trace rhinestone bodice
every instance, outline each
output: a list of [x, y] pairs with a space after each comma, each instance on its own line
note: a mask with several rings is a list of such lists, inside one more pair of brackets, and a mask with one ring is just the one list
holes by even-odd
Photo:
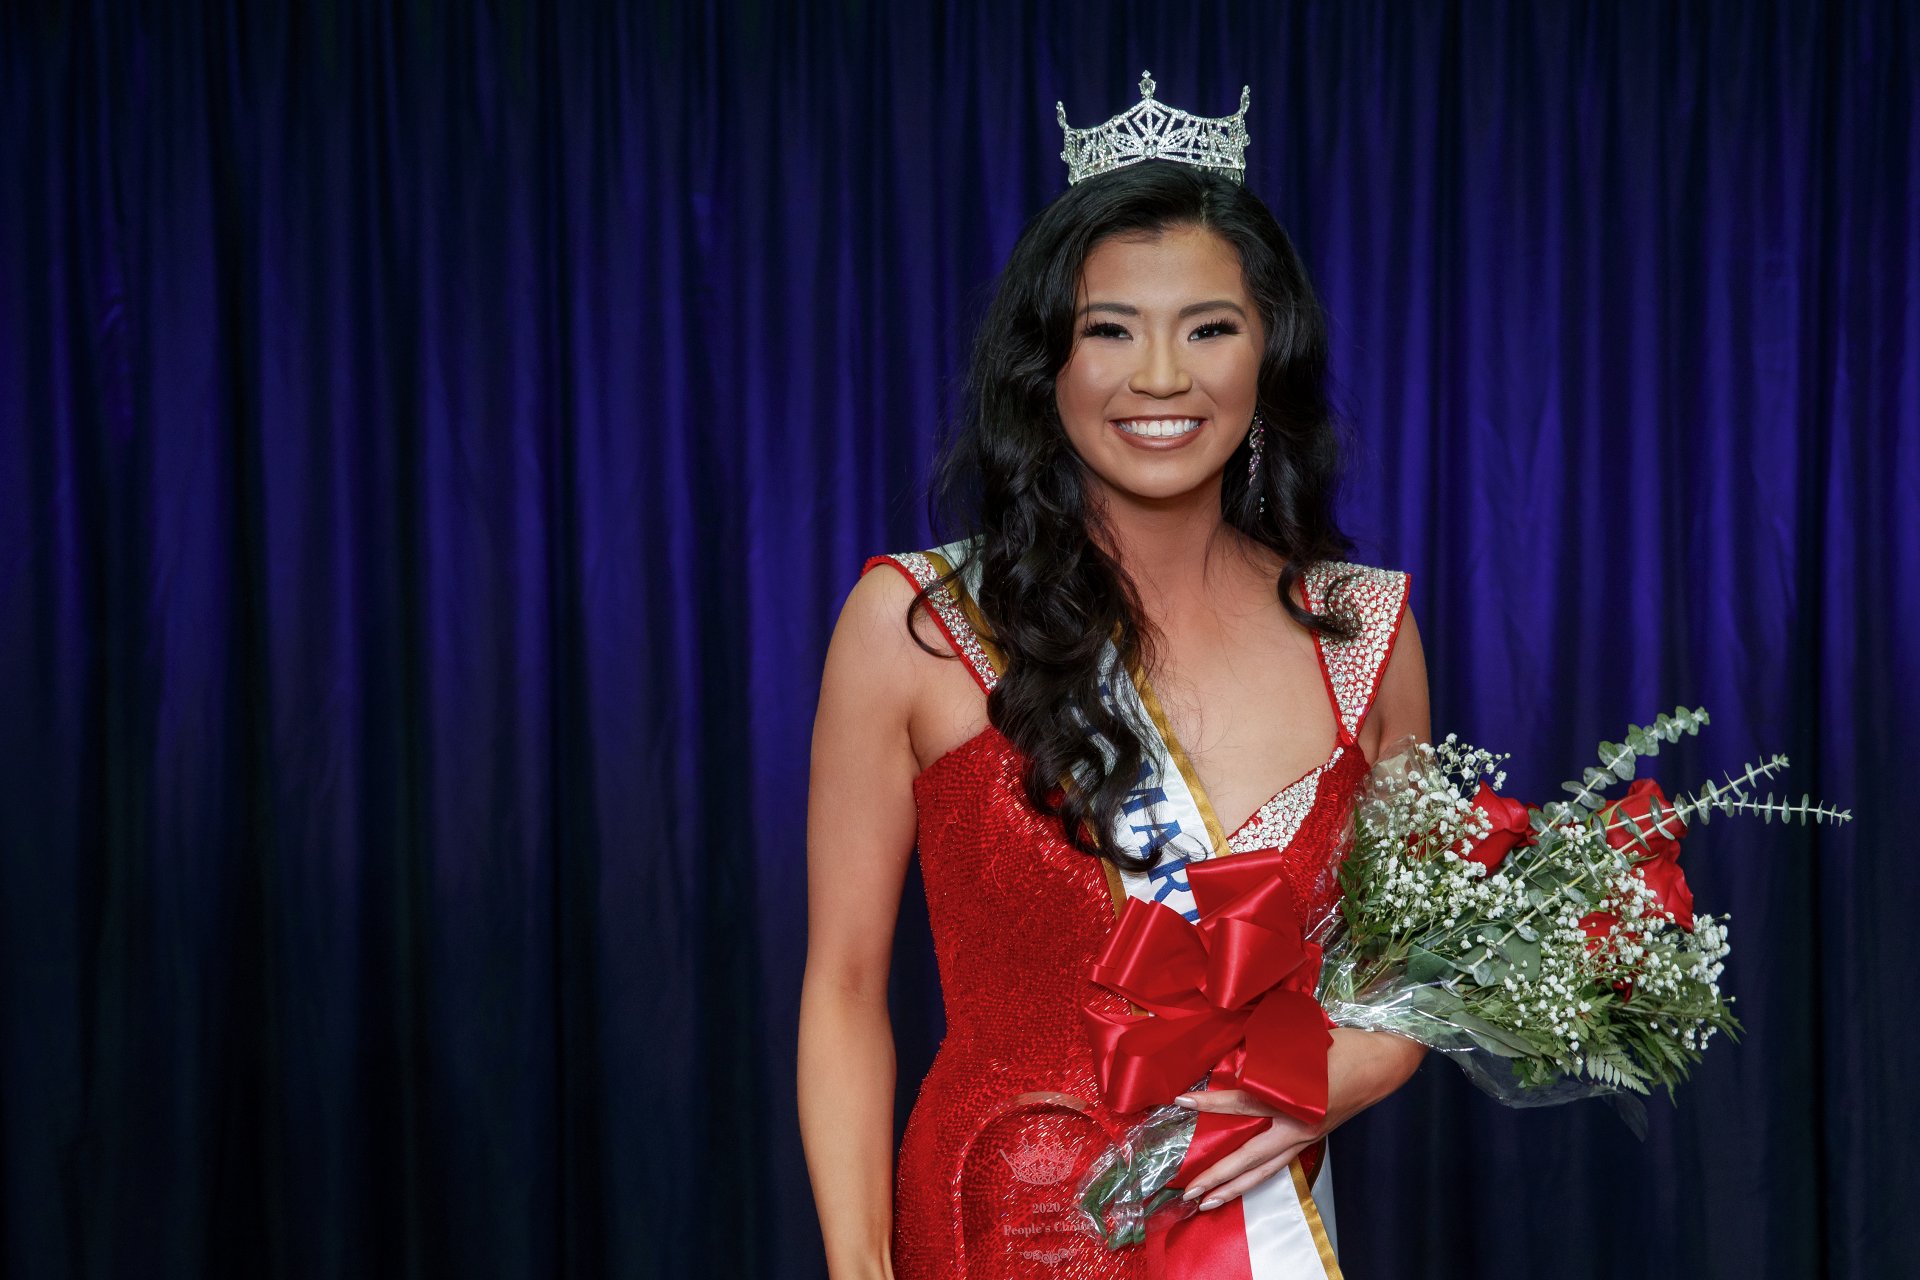
[[[1071, 1227], [1072, 1181], [1085, 1156], [1112, 1140], [1132, 1117], [1115, 1116], [1101, 1102], [1080, 1010], [1084, 1000], [1102, 1000], [1123, 1014], [1123, 1002], [1089, 983], [1086, 973], [1115, 919], [1114, 899], [1105, 865], [1077, 851], [1024, 798], [1024, 754], [991, 725], [929, 765], [914, 781], [918, 850], [937, 956], [947, 1032], [903, 1133], [896, 1184], [893, 1269], [902, 1280], [957, 1276], [1124, 1277], [1147, 1274], [1140, 1250], [1111, 1253]], [[1322, 645], [1323, 672], [1340, 715], [1340, 738], [1327, 760], [1271, 797], [1227, 842], [1234, 853], [1271, 847], [1299, 853], [1287, 868], [1301, 907], [1331, 904], [1339, 889], [1332, 871], [1350, 801], [1367, 772], [1355, 738], [1396, 630], [1407, 575], [1333, 564], [1306, 578], [1310, 605], [1330, 570], [1358, 569], [1350, 596], [1364, 624], [1356, 641]], [[951, 595], [939, 590], [928, 597], [941, 628], [987, 690], [997, 678], [991, 660]], [[869, 560], [893, 565], [924, 586], [941, 568], [921, 552]]]

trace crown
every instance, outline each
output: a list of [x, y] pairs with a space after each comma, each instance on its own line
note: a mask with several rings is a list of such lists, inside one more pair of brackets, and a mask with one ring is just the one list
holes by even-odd
[[1244, 153], [1248, 140], [1244, 119], [1251, 91], [1244, 85], [1236, 114], [1218, 118], [1197, 117], [1164, 105], [1154, 99], [1155, 81], [1144, 70], [1140, 82], [1141, 101], [1097, 127], [1080, 130], [1068, 126], [1063, 104], [1056, 102], [1057, 118], [1066, 138], [1061, 158], [1068, 163], [1070, 186], [1092, 176], [1149, 159], [1164, 159], [1218, 171], [1238, 182], [1244, 180]]

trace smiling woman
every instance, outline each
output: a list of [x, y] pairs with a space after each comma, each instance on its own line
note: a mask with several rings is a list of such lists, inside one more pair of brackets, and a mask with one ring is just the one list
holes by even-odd
[[1189, 225], [1108, 238], [1094, 247], [1083, 266], [1076, 315], [1082, 322], [1070, 359], [1057, 377], [1056, 400], [1066, 434], [1089, 473], [1102, 505], [1121, 493], [1135, 500], [1176, 497], [1219, 475], [1250, 430], [1265, 335], [1247, 295], [1234, 246], [1209, 230]]
[[[1198, 920], [1188, 865], [1258, 851], [1301, 920], [1331, 909], [1339, 890], [1333, 872], [1349, 805], [1383, 741], [1428, 734], [1425, 672], [1402, 573], [1353, 564], [1329, 506], [1338, 457], [1324, 391], [1325, 325], [1286, 233], [1238, 181], [1208, 167], [1151, 159], [1078, 180], [1022, 232], [975, 345], [966, 411], [937, 483], [958, 540], [935, 549], [874, 557], [846, 603], [829, 649], [816, 724], [809, 812], [809, 954], [803, 990], [799, 1088], [805, 1144], [833, 1276], [1337, 1276], [1324, 1136], [1399, 1085], [1420, 1061], [1419, 1047], [1389, 1035], [1311, 1027], [1285, 1050], [1292, 1068], [1325, 1082], [1312, 1104], [1279, 1108], [1242, 1086], [1245, 1053], [1229, 1051], [1186, 1103], [1216, 1120], [1239, 1116], [1239, 1144], [1216, 1145], [1177, 1181], [1201, 1212], [1149, 1237], [1146, 1248], [1109, 1252], [1074, 1214], [1076, 1175], [1125, 1128], [1097, 1027], [1126, 1025], [1128, 1004], [1089, 978], [1123, 904], [1136, 897]], [[887, 965], [906, 862], [919, 847], [949, 1029], [891, 1167], [892, 1045], [886, 1018]]]

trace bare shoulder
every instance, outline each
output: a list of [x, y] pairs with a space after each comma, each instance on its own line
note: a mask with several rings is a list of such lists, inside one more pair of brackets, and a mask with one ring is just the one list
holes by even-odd
[[829, 701], [846, 702], [869, 715], [883, 709], [893, 712], [884, 719], [898, 722], [902, 732], [911, 712], [917, 649], [907, 627], [908, 611], [918, 589], [906, 576], [881, 563], [864, 571], [845, 598], [829, 644], [821, 690], [823, 713]]
[[924, 603], [912, 611], [912, 631], [909, 627], [909, 611], [918, 593], [918, 584], [887, 561], [869, 564], [844, 600], [829, 649], [829, 667], [837, 655], [859, 666], [867, 680], [898, 681], [902, 687], [912, 688], [921, 662], [929, 656], [915, 636], [932, 641], [938, 634]]
[[889, 643], [895, 632], [902, 632], [908, 606], [918, 590], [915, 583], [888, 561], [871, 562], [854, 584], [842, 606], [839, 628], [853, 627], [868, 641], [881, 644]]

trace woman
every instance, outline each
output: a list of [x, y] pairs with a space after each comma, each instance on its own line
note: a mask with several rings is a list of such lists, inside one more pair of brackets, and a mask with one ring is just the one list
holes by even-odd
[[[1402, 574], [1341, 562], [1350, 547], [1329, 512], [1337, 453], [1325, 392], [1325, 325], [1294, 248], [1266, 208], [1222, 168], [1145, 158], [1079, 180], [1034, 219], [1015, 246], [974, 351], [967, 407], [938, 486], [971, 536], [938, 552], [874, 558], [847, 599], [828, 650], [814, 739], [809, 814], [809, 947], [802, 997], [799, 1084], [803, 1136], [832, 1277], [1210, 1274], [1188, 1243], [1157, 1233], [1152, 1248], [1109, 1252], [1073, 1225], [1072, 1173], [1131, 1120], [1104, 1105], [1083, 1008], [1125, 1018], [1127, 1003], [1091, 983], [1087, 971], [1128, 897], [1166, 902], [1194, 918], [1184, 870], [1197, 860], [1277, 848], [1303, 916], [1330, 907], [1342, 809], [1384, 743], [1429, 733], [1425, 669]], [[1201, 1222], [1228, 1223], [1242, 1273], [1279, 1195], [1313, 1230], [1323, 1274], [1334, 1274], [1320, 1139], [1409, 1077], [1422, 1049], [1391, 1035], [1336, 1029], [1326, 1050], [1327, 1115], [1311, 1125], [1219, 1084], [1184, 1098], [1194, 1108], [1271, 1118], [1270, 1126], [1188, 1184]], [[917, 843], [939, 958], [948, 1035], [920, 1093], [893, 1172], [894, 1053], [886, 1006], [887, 972], [903, 875]], [[1189, 808], [1156, 809], [1173, 788]]]

